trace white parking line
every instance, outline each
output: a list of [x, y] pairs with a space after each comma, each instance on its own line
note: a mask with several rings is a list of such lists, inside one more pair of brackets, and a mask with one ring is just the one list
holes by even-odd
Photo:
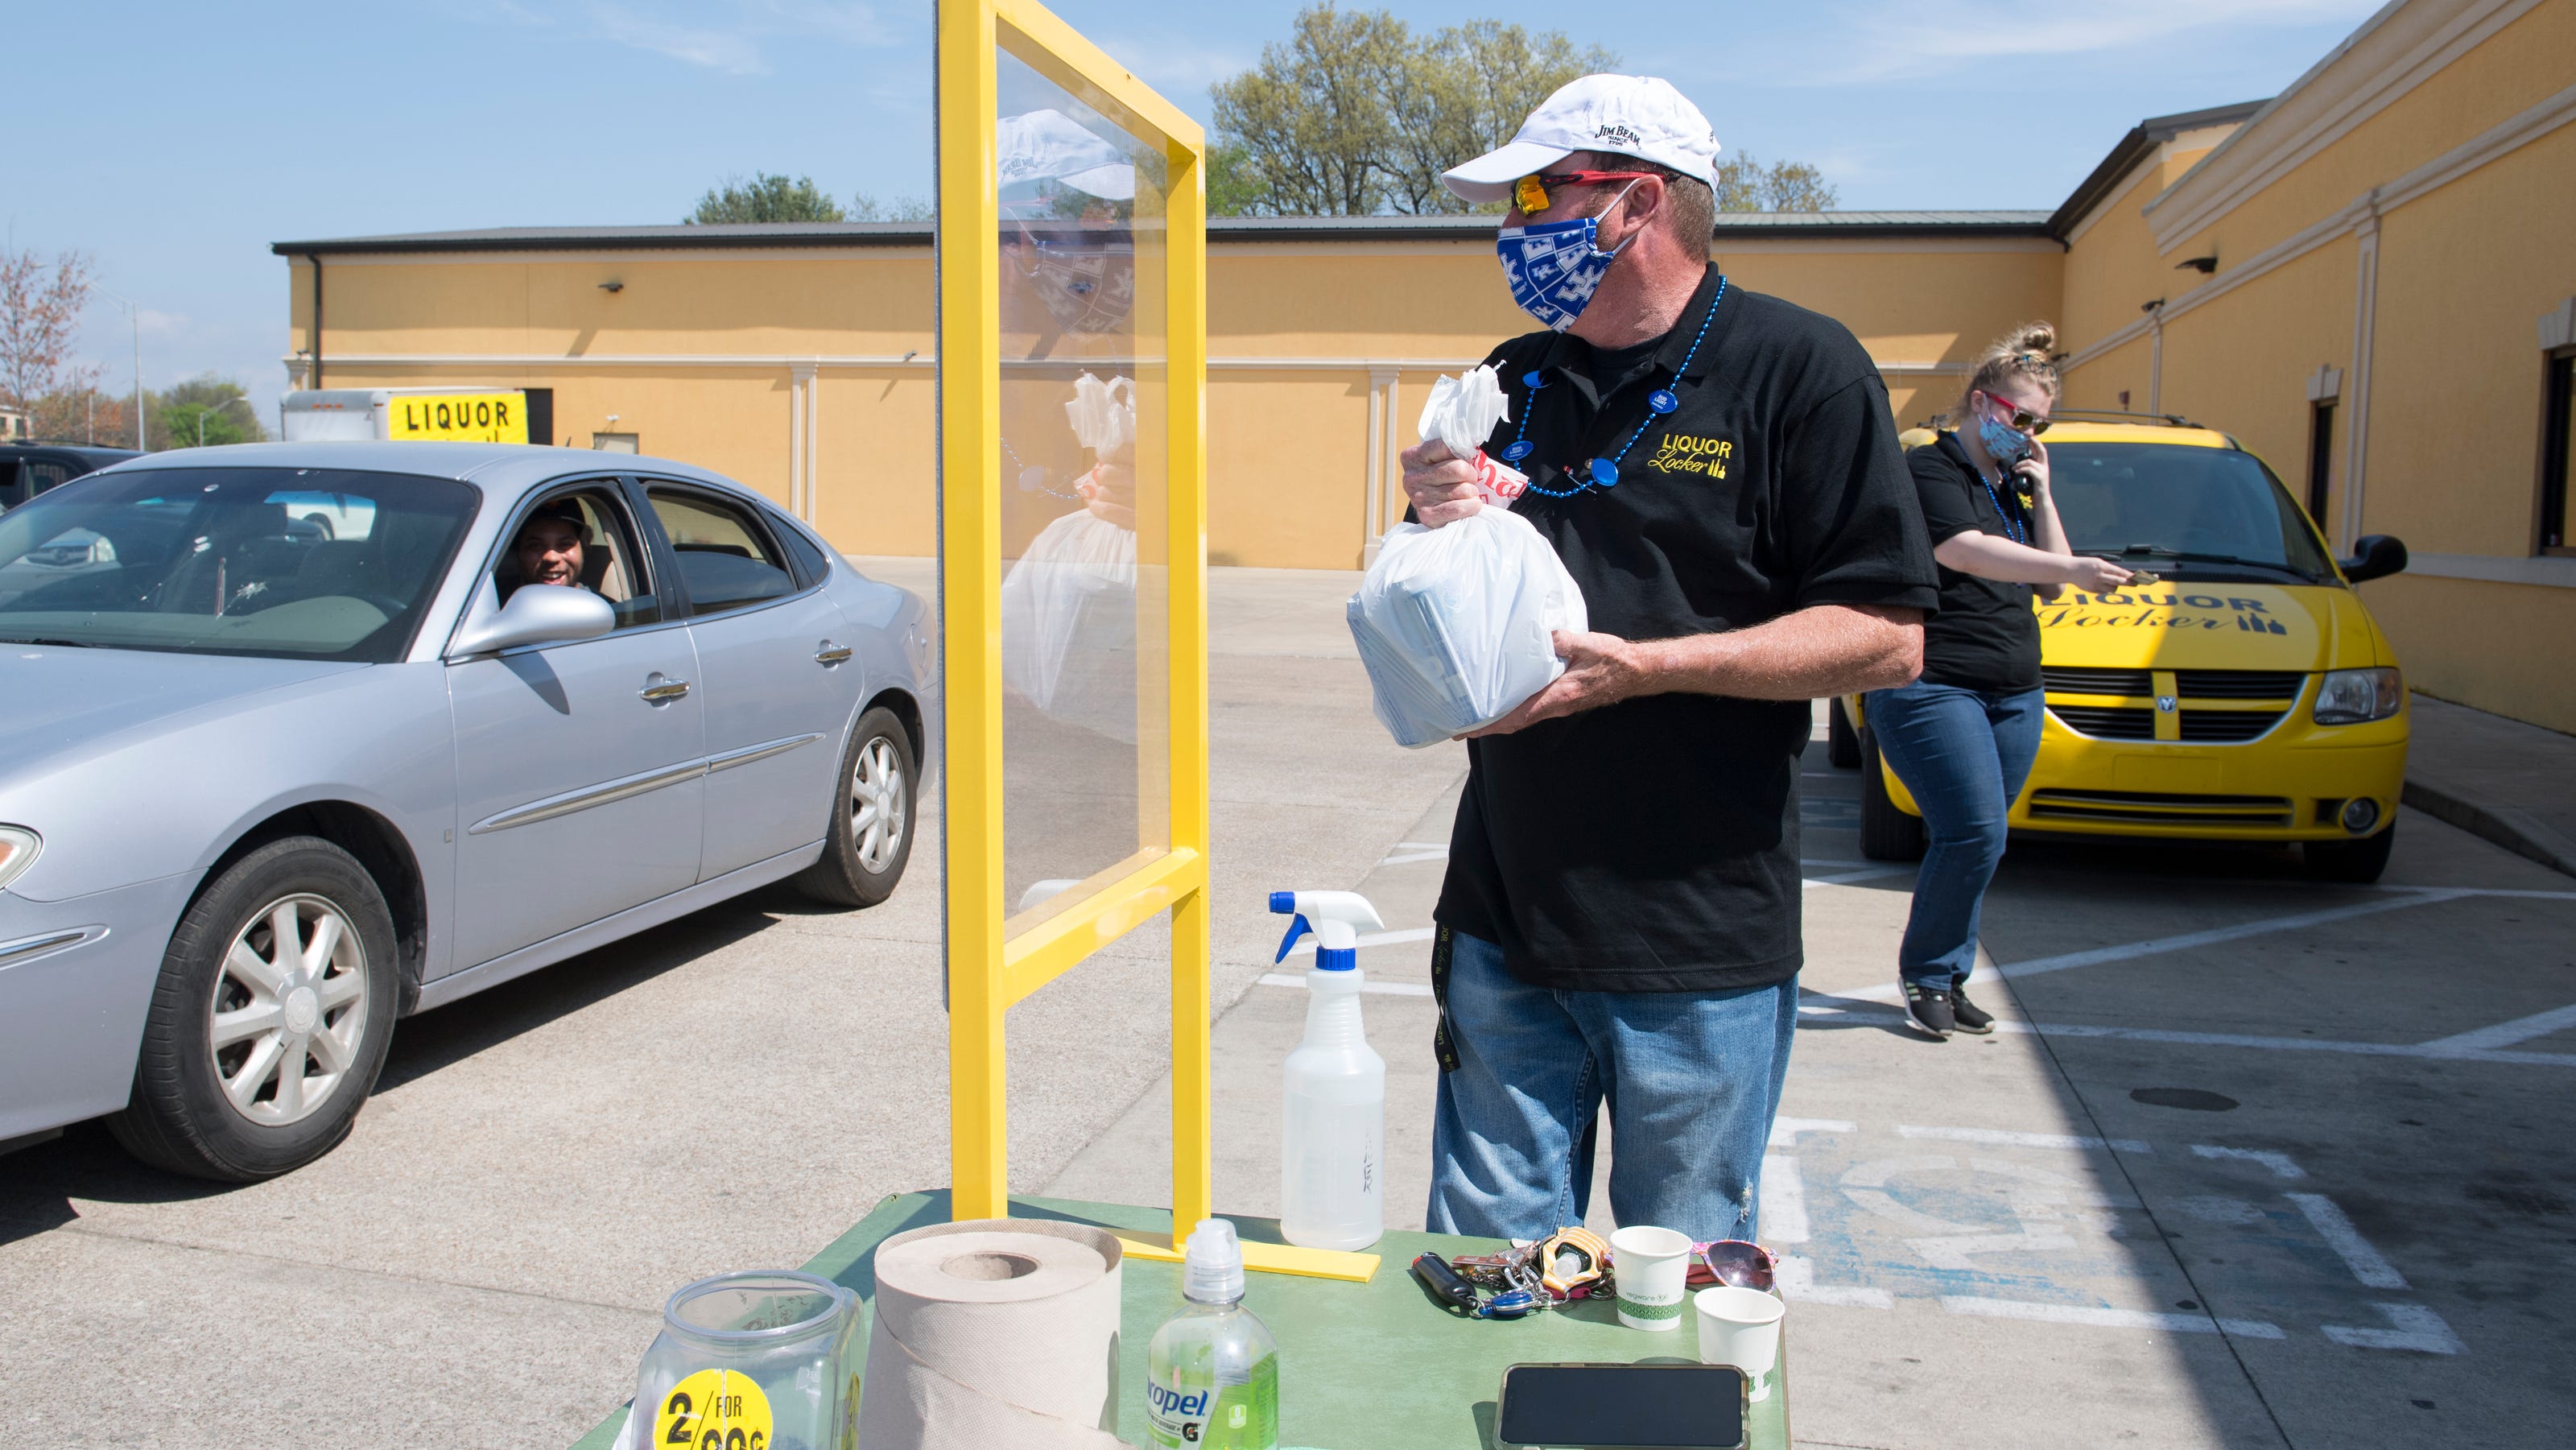
[[[2310, 1051], [2386, 1057], [2496, 1064], [2576, 1067], [2576, 1054], [2560, 1053], [2468, 1050], [2434, 1043], [2414, 1044], [2372, 1043], [2333, 1039], [2210, 1033], [2086, 1024], [2043, 1024], [2000, 1018], [1993, 1024], [1999, 1034], [2122, 1040], [2192, 1046], [2238, 1047], [2271, 1051]], [[1801, 1003], [1801, 1016], [1835, 1017], [1837, 1026], [1847, 1023], [1905, 1024], [1902, 1013], [1855, 1011], [1814, 1003]], [[1833, 994], [1837, 1000], [1867, 1000], [1866, 991]]]
[[[1370, 979], [1362, 981], [1361, 993], [1426, 998], [1434, 997], [1434, 991], [1428, 984]], [[1308, 985], [1302, 974], [1268, 973], [1257, 980], [1262, 985], [1303, 989]]]
[[2402, 1290], [2412, 1289], [2408, 1282], [2361, 1234], [2341, 1208], [2322, 1194], [2294, 1192], [2284, 1195], [2299, 1208], [2318, 1233], [2365, 1287]]
[[2396, 1327], [2386, 1329], [2331, 1325], [2320, 1326], [2330, 1340], [2352, 1347], [2423, 1352], [2444, 1355], [2458, 1355], [2466, 1352], [2463, 1343], [2431, 1309], [2412, 1304], [2380, 1302], [2373, 1306]]
[[1776, 1116], [1766, 1145], [1775, 1148], [1795, 1148], [1799, 1133], [1810, 1132], [1848, 1134], [1856, 1131], [1856, 1125], [1850, 1121], [1811, 1119], [1782, 1116]]
[[[1919, 868], [1910, 864], [1869, 867], [1821, 877], [1803, 877], [1802, 886], [1806, 889], [1829, 885], [1839, 885], [1903, 874], [1913, 874]], [[1802, 863], [1810, 866], [1817, 863]]]
[[2576, 1026], [2576, 1004], [2436, 1040], [2422, 1045], [2427, 1050], [2438, 1054], [2465, 1053], [2494, 1050]]
[[2255, 1162], [2272, 1170], [2276, 1177], [2285, 1180], [2301, 1180], [2307, 1176], [2305, 1170], [2287, 1155], [2276, 1151], [2247, 1149], [2215, 1145], [2191, 1145], [2191, 1151], [2195, 1157], [2216, 1160], [2223, 1159]]
[[2094, 1149], [2141, 1155], [2153, 1153], [2153, 1147], [2144, 1141], [1959, 1127], [1899, 1125], [1894, 1129], [1900, 1137], [2048, 1149]]
[[1798, 1160], [1794, 1156], [1766, 1155], [1763, 1163], [1760, 1191], [1759, 1225], [1762, 1239], [1773, 1244], [1804, 1243], [1811, 1235], [1803, 1179]]
[[[1359, 933], [1355, 939], [1356, 946], [1362, 948], [1397, 945], [1431, 940], [1437, 935], [1437, 928], [1425, 927], [1372, 933]], [[1317, 938], [1306, 935], [1288, 950], [1291, 956], [1311, 955], [1317, 948]]]
[[2269, 1322], [2218, 1318], [2202, 1314], [2158, 1312], [2040, 1303], [1966, 1296], [1942, 1296], [1940, 1302], [1948, 1312], [1981, 1317], [2005, 1318], [2094, 1327], [2194, 1333], [2222, 1333], [2236, 1337], [2279, 1340], [2287, 1338], [2283, 1330]]
[[1895, 1297], [1890, 1291], [1874, 1287], [1816, 1284], [1812, 1260], [1796, 1255], [1779, 1255], [1776, 1259], [1776, 1284], [1784, 1297], [1792, 1302], [1886, 1310], [1895, 1308]]
[[[2326, 924], [2363, 916], [2482, 894], [2476, 888], [2433, 888], [2320, 910], [2258, 920], [2220, 928], [1996, 965], [2002, 977], [2016, 978], [2219, 944], [2276, 932]], [[1894, 1003], [1902, 996], [1902, 984], [1889, 983], [1835, 994], [1846, 998]]]

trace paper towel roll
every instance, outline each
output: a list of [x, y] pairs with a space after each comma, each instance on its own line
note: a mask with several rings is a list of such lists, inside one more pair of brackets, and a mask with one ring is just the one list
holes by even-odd
[[976, 1220], [921, 1229], [889, 1238], [876, 1249], [874, 1314], [860, 1405], [860, 1450], [1126, 1450], [1116, 1436], [1122, 1251], [1114, 1235], [1088, 1226], [1042, 1220]]

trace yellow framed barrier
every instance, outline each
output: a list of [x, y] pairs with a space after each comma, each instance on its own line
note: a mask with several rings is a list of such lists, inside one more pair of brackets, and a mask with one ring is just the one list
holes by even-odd
[[[1029, 0], [939, 0], [937, 44], [940, 541], [945, 669], [947, 911], [953, 1212], [959, 1220], [1008, 1216], [1005, 1011], [1096, 951], [1169, 911], [1174, 1225], [1182, 1232], [1212, 1211], [1205, 535], [1205, 153], [1202, 129], [1053, 14]], [[1022, 549], [1014, 569], [1030, 568], [1047, 535], [1021, 543], [1013, 505], [1039, 494], [1070, 500], [1043, 463], [1026, 463], [1032, 436], [1005, 436], [1005, 235], [1025, 240], [1026, 274], [1070, 277], [1046, 300], [1056, 317], [1015, 371], [1114, 363], [1118, 383], [1103, 384], [1085, 367], [1081, 383], [1097, 404], [1120, 384], [1130, 440], [1115, 445], [1084, 436], [1081, 502], [1053, 522], [1094, 531], [1085, 510], [1129, 528], [1132, 642], [1118, 660], [1135, 677], [1129, 719], [1088, 701], [1092, 743], [1134, 749], [1135, 848], [1076, 881], [1041, 881], [1010, 913], [1005, 856], [1005, 644], [1029, 654], [1026, 638], [1006, 639], [1004, 547]], [[1364, 1281], [1377, 1256], [1245, 1243], [1248, 1267]], [[1059, 100], [1005, 120], [997, 62]], [[1077, 168], [1073, 188], [1019, 187], [1017, 211], [1004, 195], [1033, 171], [1032, 155]], [[1060, 656], [1018, 680], [1024, 722], [1030, 690], [1054, 691]], [[1131, 1235], [1129, 1252], [1168, 1261], [1173, 1244]], [[1124, 327], [1131, 345], [1081, 352], [1080, 342]], [[1052, 404], [1013, 409], [1023, 428]]]

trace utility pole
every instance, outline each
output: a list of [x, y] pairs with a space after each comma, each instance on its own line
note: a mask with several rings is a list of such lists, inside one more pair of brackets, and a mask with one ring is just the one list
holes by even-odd
[[138, 303], [101, 288], [101, 294], [126, 307], [133, 325], [134, 367], [135, 448], [139, 452], [146, 451], [146, 436]]
[[206, 418], [211, 414], [220, 412], [223, 407], [233, 404], [241, 404], [248, 406], [246, 398], [239, 396], [232, 396], [224, 399], [212, 407], [201, 407], [196, 419], [197, 446], [201, 448], [205, 446], [204, 432]]

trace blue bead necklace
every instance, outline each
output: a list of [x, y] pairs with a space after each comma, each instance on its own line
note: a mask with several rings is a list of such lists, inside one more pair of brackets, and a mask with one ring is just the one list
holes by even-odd
[[[1649, 415], [1612, 457], [1588, 459], [1581, 474], [1568, 467], [1566, 476], [1582, 480], [1570, 489], [1551, 489], [1531, 481], [1528, 491], [1551, 497], [1572, 497], [1595, 488], [1607, 489], [1618, 484], [1619, 464], [1647, 430], [1678, 409], [1678, 397], [1668, 386], [1650, 391], [1647, 400]], [[1516, 467], [1536, 449], [1526, 436], [1537, 393], [1548, 384], [1542, 373], [1534, 369], [1524, 374], [1521, 382], [1530, 390], [1523, 403], [1520, 422], [1514, 440], [1501, 452], [1504, 461]], [[1683, 362], [1675, 369], [1674, 382], [1686, 375], [1729, 284], [1723, 274]]]
[[1992, 503], [2007, 532], [2007, 538], [2016, 543], [2027, 543], [2027, 526], [2017, 522], [2014, 513], [2006, 510], [1993, 483], [1984, 477], [1982, 470], [1977, 470], [1979, 479], [1984, 485]]

